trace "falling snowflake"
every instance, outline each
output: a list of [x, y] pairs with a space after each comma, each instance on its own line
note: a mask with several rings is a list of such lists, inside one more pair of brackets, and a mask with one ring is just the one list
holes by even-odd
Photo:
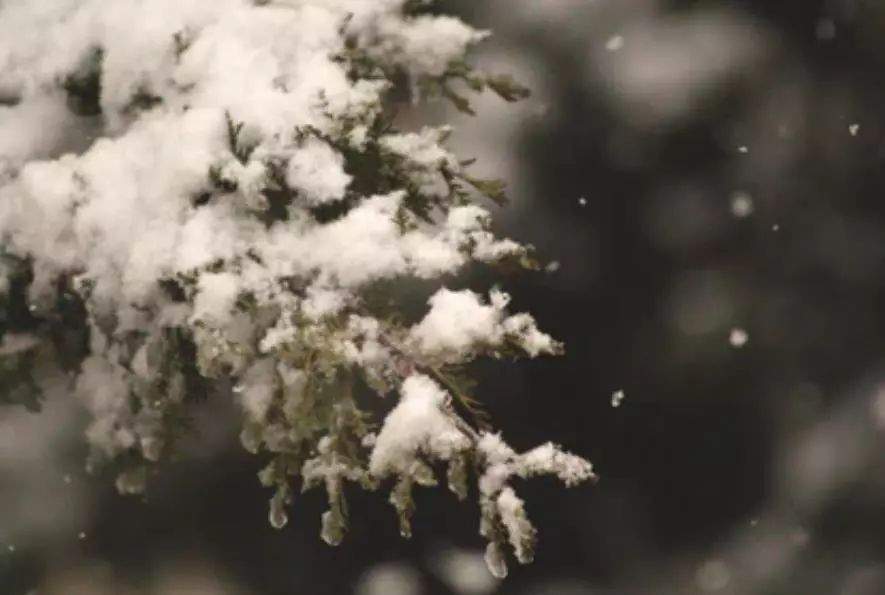
[[740, 191], [733, 194], [731, 200], [731, 211], [734, 216], [738, 218], [745, 218], [751, 215], [754, 211], [754, 204], [752, 196], [745, 192]]
[[607, 40], [605, 46], [606, 50], [610, 52], [614, 52], [620, 50], [624, 45], [624, 40], [623, 36], [619, 35], [614, 35]]
[[748, 333], [744, 329], [735, 327], [731, 331], [729, 337], [729, 342], [732, 346], [736, 348], [740, 348], [744, 346], [748, 342], [749, 338]]

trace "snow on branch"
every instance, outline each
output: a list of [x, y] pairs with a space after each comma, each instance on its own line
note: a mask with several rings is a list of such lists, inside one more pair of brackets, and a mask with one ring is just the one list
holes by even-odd
[[[490, 567], [500, 576], [504, 571], [504, 546], [509, 543], [521, 563], [531, 560], [535, 533], [509, 479], [551, 473], [570, 486], [593, 477], [589, 463], [550, 444], [519, 456], [488, 429], [461, 367], [480, 356], [535, 356], [561, 353], [561, 345], [538, 329], [531, 314], [508, 314], [509, 296], [496, 288], [486, 298], [472, 291], [441, 288], [438, 280], [476, 262], [538, 268], [530, 247], [493, 234], [487, 202], [506, 202], [504, 183], [475, 178], [446, 145], [450, 127], [397, 131], [388, 106], [396, 81], [408, 80], [414, 99], [445, 99], [464, 112], [473, 112], [467, 94], [488, 89], [511, 102], [529, 93], [507, 76], [491, 76], [469, 67], [464, 54], [487, 35], [452, 17], [430, 15], [421, 0], [6, 0], [0, 7], [0, 398], [38, 410], [42, 396], [34, 371], [62, 374], [89, 413], [90, 468], [113, 465], [121, 493], [141, 493], [158, 467], [178, 451], [194, 408], [207, 398], [234, 398], [243, 410], [242, 445], [268, 462], [258, 477], [273, 491], [268, 520], [283, 528], [296, 488], [324, 487], [330, 505], [322, 520], [322, 539], [336, 545], [347, 530], [346, 484], [374, 490], [388, 477], [403, 534], [409, 536], [413, 486], [436, 484], [435, 464], [445, 464], [451, 491], [464, 499], [472, 477], [478, 488]], [[408, 321], [397, 308], [396, 282], [411, 278], [435, 282], [425, 316]], [[379, 421], [375, 398], [397, 392]]]

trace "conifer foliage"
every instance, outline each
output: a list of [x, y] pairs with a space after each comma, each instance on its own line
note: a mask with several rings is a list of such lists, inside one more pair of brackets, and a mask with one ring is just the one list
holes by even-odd
[[[508, 548], [521, 563], [532, 560], [535, 532], [510, 481], [549, 473], [570, 486], [593, 477], [590, 463], [549, 443], [522, 454], [513, 451], [481, 416], [462, 369], [475, 358], [556, 355], [562, 346], [537, 328], [531, 314], [508, 312], [508, 294], [494, 289], [487, 295], [445, 286], [469, 263], [536, 268], [530, 247], [493, 235], [489, 208], [505, 200], [503, 183], [477, 179], [447, 147], [448, 127], [401, 131], [392, 126], [393, 96], [405, 87], [416, 100], [441, 98], [472, 114], [469, 94], [489, 90], [508, 102], [524, 98], [528, 92], [508, 77], [487, 75], [469, 66], [464, 54], [487, 35], [452, 17], [432, 15], [426, 2], [398, 0], [3, 0], [0, 11], [0, 400], [39, 410], [43, 398], [76, 395], [88, 411], [89, 468], [115, 468], [120, 493], [140, 494], [162, 462], [177, 454], [194, 408], [207, 399], [235, 399], [242, 411], [242, 445], [261, 462], [260, 482], [271, 490], [269, 521], [282, 529], [297, 489], [323, 488], [329, 499], [322, 521], [322, 540], [337, 545], [349, 527], [345, 485], [388, 491], [404, 537], [411, 535], [412, 488], [445, 482], [458, 499], [477, 492], [490, 570], [502, 577]], [[398, 287], [411, 282], [430, 288], [425, 311], [413, 318], [400, 303]]]

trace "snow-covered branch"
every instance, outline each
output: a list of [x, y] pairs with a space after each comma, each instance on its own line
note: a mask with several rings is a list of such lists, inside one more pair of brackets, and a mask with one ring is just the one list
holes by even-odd
[[[483, 198], [503, 202], [503, 184], [474, 178], [445, 144], [451, 129], [394, 130], [387, 105], [395, 80], [407, 79], [416, 98], [442, 98], [472, 112], [466, 93], [489, 89], [511, 102], [527, 92], [507, 77], [488, 76], [466, 65], [466, 50], [487, 36], [456, 19], [421, 13], [426, 3], [401, 0], [51, 0], [8, 0], [0, 6], [0, 375], [2, 399], [39, 407], [34, 367], [69, 374], [71, 387], [93, 417], [85, 435], [91, 447], [90, 465], [117, 464], [119, 491], [140, 494], [154, 468], [174, 452], [193, 405], [211, 395], [223, 397], [227, 385], [244, 412], [243, 446], [270, 461], [259, 479], [273, 490], [269, 522], [282, 528], [295, 486], [326, 488], [330, 507], [323, 517], [323, 539], [338, 544], [347, 528], [346, 481], [374, 490], [386, 477], [394, 477], [391, 499], [408, 536], [412, 485], [435, 485], [434, 462], [447, 463], [450, 488], [463, 499], [471, 474], [478, 484], [490, 568], [503, 574], [503, 544], [510, 543], [520, 562], [530, 561], [535, 533], [508, 479], [547, 473], [570, 485], [592, 477], [590, 464], [551, 445], [518, 456], [495, 435], [471, 426], [452, 406], [473, 397], [457, 388], [453, 370], [477, 357], [557, 354], [562, 348], [526, 314], [507, 314], [508, 295], [494, 289], [487, 300], [475, 292], [438, 287], [423, 319], [408, 321], [376, 305], [369, 295], [401, 279], [437, 280], [475, 262], [536, 266], [529, 247], [495, 236]], [[399, 393], [377, 432], [365, 397]]]

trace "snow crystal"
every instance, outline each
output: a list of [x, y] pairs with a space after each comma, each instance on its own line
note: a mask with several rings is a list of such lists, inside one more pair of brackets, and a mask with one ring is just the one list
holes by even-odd
[[258, 421], [262, 420], [266, 415], [275, 392], [275, 363], [273, 359], [267, 358], [258, 361], [247, 370], [238, 386], [238, 397], [244, 409], [251, 419]]
[[[257, 248], [275, 276], [282, 277], [299, 274], [306, 275], [313, 270], [320, 272], [320, 280], [350, 287], [361, 285], [371, 281], [411, 273], [427, 279], [457, 269], [465, 262], [465, 258], [452, 243], [427, 231], [418, 230], [402, 235], [393, 218], [403, 198], [402, 191], [389, 194], [371, 197], [352, 209], [343, 217], [331, 223], [322, 225], [294, 222], [275, 225], [270, 231], [268, 243]], [[298, 260], [291, 258], [297, 253]]]
[[619, 35], [614, 35], [607, 40], [605, 45], [605, 49], [610, 52], [614, 52], [619, 50], [623, 48], [625, 41], [623, 36]]
[[439, 171], [441, 165], [446, 166], [449, 170], [456, 171], [460, 168], [455, 156], [441, 146], [441, 140], [451, 133], [451, 128], [447, 126], [441, 127], [424, 127], [420, 132], [412, 133], [389, 134], [382, 137], [380, 143], [383, 148], [405, 159], [416, 172], [416, 177], [423, 192], [430, 195], [443, 197], [448, 195], [448, 186], [445, 179]]
[[312, 320], [319, 320], [324, 317], [334, 315], [341, 311], [347, 304], [349, 300], [348, 294], [339, 290], [315, 285], [311, 285], [306, 292], [306, 297], [301, 304], [303, 314]]
[[238, 277], [231, 273], [206, 273], [200, 276], [198, 283], [198, 289], [195, 299], [193, 316], [195, 320], [205, 320], [211, 322], [225, 321], [229, 316], [239, 293], [240, 281]]
[[538, 330], [533, 317], [526, 313], [519, 313], [502, 320], [501, 327], [507, 335], [514, 337], [518, 342], [521, 348], [531, 357], [536, 357], [542, 354], [549, 354], [556, 353], [559, 348], [558, 344], [548, 335]]
[[405, 21], [392, 19], [381, 21], [381, 30], [386, 39], [386, 50], [396, 55], [410, 73], [433, 76], [442, 75], [454, 59], [462, 56], [467, 48], [488, 36], [487, 32], [478, 31], [451, 17], [432, 17], [424, 15]]
[[508, 571], [503, 551], [497, 542], [492, 541], [487, 544], [486, 550], [484, 555], [484, 559], [488, 569], [492, 576], [500, 580], [506, 578]]
[[574, 486], [586, 480], [592, 476], [592, 468], [590, 464], [580, 457], [564, 451], [554, 444], [549, 442], [524, 453], [521, 457], [518, 465], [517, 472], [520, 476], [527, 477], [546, 474], [555, 475], [567, 486]]
[[568, 486], [572, 486], [594, 477], [591, 464], [580, 457], [564, 451], [553, 443], [544, 444], [521, 455], [517, 453], [502, 440], [499, 434], [483, 432], [476, 448], [482, 453], [487, 463], [486, 470], [480, 478], [479, 485], [481, 493], [490, 496], [496, 495], [513, 475], [525, 478], [541, 475], [555, 475]]
[[418, 453], [423, 452], [446, 461], [456, 452], [468, 447], [467, 439], [457, 428], [451, 418], [443, 410], [449, 395], [427, 375], [415, 374], [406, 379], [402, 384], [400, 402], [386, 417], [381, 431], [377, 435], [370, 459], [369, 470], [375, 475], [381, 477], [393, 472], [406, 473]]
[[429, 299], [431, 309], [421, 322], [413, 328], [411, 333], [422, 351], [430, 353], [443, 353], [466, 354], [481, 344], [498, 344], [501, 340], [501, 328], [502, 310], [492, 305], [483, 304], [479, 295], [469, 290], [453, 291], [442, 288]]
[[738, 218], [745, 218], [751, 215], [754, 211], [754, 204], [752, 196], [746, 192], [740, 191], [734, 193], [731, 198], [731, 211], [734, 216]]
[[736, 348], [740, 348], [747, 344], [749, 340], [749, 335], [745, 330], [741, 328], [736, 327], [731, 330], [729, 336], [729, 342], [732, 346]]
[[342, 155], [333, 149], [326, 143], [314, 138], [309, 138], [304, 145], [297, 149], [289, 160], [287, 172], [287, 182], [290, 187], [299, 189], [310, 204], [319, 204], [343, 198], [346, 189], [352, 178], [344, 172], [344, 159]]
[[478, 294], [469, 290], [455, 291], [442, 288], [429, 299], [430, 311], [410, 332], [411, 337], [423, 353], [450, 361], [455, 361], [468, 357], [485, 347], [493, 348], [501, 345], [506, 338], [512, 338], [531, 358], [543, 353], [555, 353], [559, 346], [553, 339], [538, 330], [532, 317], [524, 313], [505, 317], [505, 309], [511, 298], [507, 294], [494, 290], [490, 294], [490, 304], [484, 304]]
[[109, 457], [134, 446], [136, 442], [136, 435], [132, 426], [132, 418], [128, 402], [129, 388], [124, 378], [124, 370], [97, 356], [91, 356], [82, 363], [82, 370], [77, 381], [76, 392], [86, 405], [93, 417], [93, 421], [87, 429], [86, 435], [91, 445]]
[[533, 533], [533, 529], [526, 519], [523, 500], [517, 497], [512, 487], [505, 487], [496, 500], [502, 523], [507, 531], [510, 542], [514, 549], [517, 559], [523, 560], [531, 556], [530, 552], [525, 551], [525, 538]]
[[498, 465], [506, 463], [516, 456], [515, 451], [504, 442], [500, 434], [485, 432], [482, 435], [477, 447], [484, 454], [488, 461], [490, 466]]

